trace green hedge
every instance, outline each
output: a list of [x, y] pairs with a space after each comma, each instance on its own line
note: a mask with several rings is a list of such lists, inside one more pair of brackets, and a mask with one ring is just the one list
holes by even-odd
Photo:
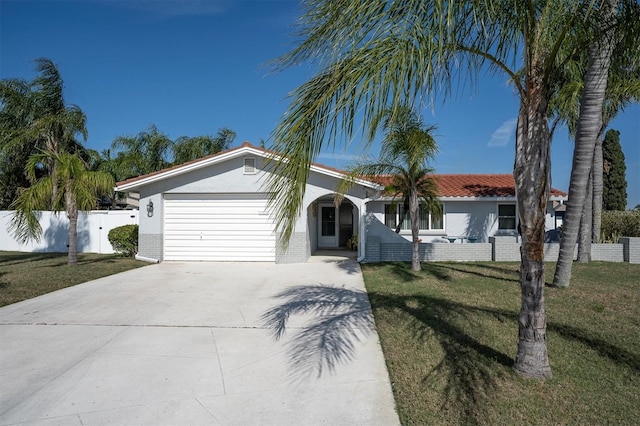
[[138, 225], [125, 225], [111, 229], [108, 234], [108, 238], [114, 250], [115, 251], [126, 256], [133, 257], [137, 253], [138, 247]]
[[617, 242], [618, 237], [640, 237], [640, 211], [634, 210], [630, 211], [602, 211], [601, 233], [603, 241]]

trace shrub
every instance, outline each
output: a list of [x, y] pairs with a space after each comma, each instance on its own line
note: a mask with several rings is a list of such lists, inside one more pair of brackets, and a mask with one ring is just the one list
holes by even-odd
[[640, 211], [602, 211], [602, 217], [601, 232], [603, 241], [616, 242], [619, 237], [640, 237]]
[[125, 225], [111, 229], [108, 234], [108, 238], [115, 252], [131, 257], [132, 257], [137, 253], [138, 245], [138, 225]]

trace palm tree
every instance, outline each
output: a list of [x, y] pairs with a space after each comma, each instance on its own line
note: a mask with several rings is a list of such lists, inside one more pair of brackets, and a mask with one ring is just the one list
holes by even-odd
[[[613, 118], [629, 104], [640, 100], [640, 56], [635, 48], [636, 38], [630, 31], [618, 31], [615, 36], [617, 42], [612, 54], [602, 114], [602, 122], [595, 143], [592, 168], [589, 177], [588, 190], [585, 199], [585, 204], [581, 216], [579, 235], [578, 261], [589, 261], [592, 241], [597, 242], [600, 238], [601, 214], [603, 206], [603, 167], [602, 146], [604, 132]], [[584, 75], [588, 60], [588, 50], [565, 66], [563, 74], [564, 82], [556, 96], [551, 100], [555, 116], [553, 128], [560, 122], [566, 123], [571, 135], [575, 137], [578, 120], [580, 116], [580, 99], [584, 84]], [[632, 25], [622, 25], [618, 28], [626, 29]], [[568, 264], [563, 261], [560, 266], [565, 268]], [[573, 254], [565, 251], [564, 255]]]
[[[442, 215], [442, 207], [437, 198], [437, 186], [433, 180], [427, 176], [434, 171], [427, 166], [428, 161], [434, 157], [437, 152], [437, 145], [432, 133], [436, 128], [432, 126], [424, 128], [421, 120], [410, 108], [400, 109], [396, 117], [389, 111], [385, 111], [382, 127], [385, 133], [378, 161], [364, 161], [349, 168], [347, 179], [343, 180], [338, 189], [338, 195], [343, 195], [354, 182], [356, 177], [369, 176], [390, 175], [391, 182], [387, 185], [386, 190], [395, 198], [401, 198], [403, 207], [403, 216], [409, 215], [412, 235], [412, 271], [421, 271], [419, 251], [419, 234], [420, 210], [437, 215]], [[400, 231], [404, 217], [401, 216], [396, 232]]]
[[[30, 157], [25, 168], [25, 172], [32, 183], [30, 187], [23, 189], [11, 207], [15, 209], [10, 226], [16, 239], [23, 242], [33, 239], [39, 241], [42, 235], [42, 229], [39, 223], [36, 211], [47, 209], [55, 192], [53, 207], [55, 211], [65, 211], [69, 221], [69, 242], [68, 265], [77, 265], [77, 222], [79, 210], [88, 210], [95, 207], [98, 197], [112, 192], [115, 183], [113, 178], [109, 173], [88, 171], [86, 165], [78, 155], [65, 152], [45, 151]], [[55, 174], [38, 177], [38, 171], [53, 161]]]
[[33, 144], [23, 143], [25, 144], [12, 143], [18, 130], [28, 127], [32, 120], [33, 109], [31, 105], [31, 91], [28, 83], [22, 80], [0, 80], [0, 209], [6, 209], [17, 196], [18, 188], [28, 186], [28, 181], [24, 172], [24, 166], [33, 149]]
[[366, 2], [347, 0], [308, 0], [304, 3], [305, 11], [297, 26], [300, 44], [276, 62], [276, 68], [284, 68], [307, 61], [316, 63], [320, 68], [315, 76], [292, 92], [290, 105], [273, 132], [273, 149], [281, 154], [268, 183], [272, 205], [279, 213], [275, 223], [280, 232], [280, 243], [286, 245], [299, 215], [310, 166], [325, 144], [334, 144], [339, 137], [347, 143], [354, 136], [357, 120], [362, 122], [363, 136], [370, 142], [375, 135], [375, 117], [388, 108], [396, 114], [404, 104], [413, 108], [442, 89], [445, 98], [456, 81], [476, 80], [487, 67], [492, 71], [506, 73], [520, 100], [516, 138], [514, 174], [522, 240], [520, 278], [522, 292], [517, 356], [514, 367], [517, 372], [528, 377], [543, 378], [552, 376], [546, 346], [546, 320], [544, 302], [544, 245], [545, 215], [550, 187], [548, 108], [560, 71], [573, 55], [590, 44], [589, 32], [582, 30], [597, 18], [599, 2], [564, 0], [558, 1], [528, 0], [524, 1], [482, 0], [471, 2], [456, 2], [415, 0]]
[[570, 196], [563, 224], [559, 256], [554, 276], [553, 285], [557, 287], [568, 287], [570, 283], [571, 271], [574, 251], [580, 225], [580, 216], [585, 213], [585, 205], [588, 211], [587, 226], [589, 233], [585, 232], [584, 238], [588, 238], [589, 242], [583, 241], [583, 245], [590, 242], [591, 234], [589, 224], [592, 212], [589, 208], [592, 204], [593, 197], [587, 197], [587, 192], [592, 181], [589, 176], [593, 168], [595, 145], [602, 132], [603, 108], [607, 86], [609, 69], [613, 52], [615, 47], [613, 27], [612, 23], [616, 15], [617, 0], [604, 1], [602, 6], [603, 12], [601, 26], [608, 29], [596, 38], [589, 48], [589, 64], [587, 68], [581, 97], [580, 114], [577, 123], [574, 153], [569, 192]]
[[223, 128], [218, 131], [217, 136], [201, 136], [191, 137], [183, 136], [176, 139], [172, 147], [174, 164], [180, 164], [220, 152], [229, 148], [236, 136], [235, 132], [227, 128]]
[[116, 157], [119, 168], [123, 174], [124, 179], [150, 173], [163, 169], [170, 166], [169, 155], [174, 142], [167, 135], [159, 131], [157, 127], [153, 124], [145, 131], [141, 131], [135, 136], [119, 136], [112, 143], [111, 147], [114, 151], [118, 150]]
[[[1, 129], [0, 143], [3, 154], [22, 159], [41, 150], [56, 152], [65, 151], [74, 152], [82, 150], [82, 146], [76, 140], [77, 135], [87, 140], [86, 116], [78, 106], [66, 105], [63, 94], [63, 80], [56, 65], [50, 59], [40, 58], [35, 60], [36, 70], [39, 74], [32, 82], [17, 79], [3, 80], [0, 84], [0, 123]], [[55, 161], [49, 160], [43, 172], [55, 175]], [[57, 188], [53, 187], [51, 203], [55, 200]], [[25, 166], [21, 163], [20, 168]]]

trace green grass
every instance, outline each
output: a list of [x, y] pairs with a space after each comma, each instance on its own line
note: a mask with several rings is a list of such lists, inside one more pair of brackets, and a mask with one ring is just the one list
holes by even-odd
[[146, 263], [115, 255], [83, 254], [78, 254], [78, 265], [71, 267], [67, 265], [67, 255], [58, 253], [34, 253], [12, 252], [0, 252], [0, 306], [3, 306], [91, 280], [147, 265]]
[[[363, 272], [388, 368], [401, 422], [406, 425], [451, 424], [527, 424], [534, 425], [637, 424], [640, 414], [640, 265], [595, 262], [590, 264], [574, 264], [570, 289], [545, 288], [549, 357], [554, 377], [546, 381], [527, 380], [516, 375], [512, 368], [517, 342], [517, 317], [520, 305], [517, 263], [443, 263], [423, 264], [423, 272], [414, 274], [407, 263], [363, 265]], [[551, 278], [556, 264], [546, 264], [547, 283]]]

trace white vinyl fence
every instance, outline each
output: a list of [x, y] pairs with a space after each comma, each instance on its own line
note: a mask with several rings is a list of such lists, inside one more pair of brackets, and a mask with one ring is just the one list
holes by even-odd
[[[0, 251], [41, 252], [68, 252], [68, 238], [69, 222], [64, 212], [55, 213], [50, 211], [39, 212], [39, 221], [43, 231], [40, 242], [32, 241], [22, 244], [14, 239], [9, 230], [9, 225], [14, 211], [0, 211]], [[97, 210], [80, 212], [78, 220], [77, 231], [78, 252], [85, 252], [107, 254], [114, 253], [113, 249], [108, 239], [108, 233], [113, 228], [129, 224], [138, 224], [138, 210]]]

